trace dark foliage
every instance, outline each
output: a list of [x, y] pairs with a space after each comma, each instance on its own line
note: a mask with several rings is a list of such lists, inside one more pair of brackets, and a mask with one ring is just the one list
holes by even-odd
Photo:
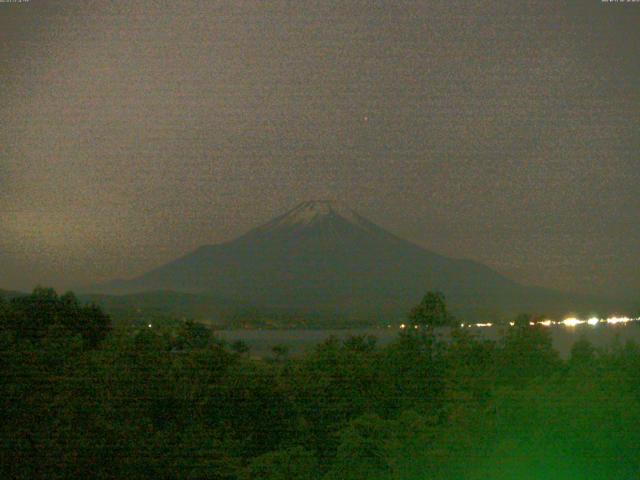
[[83, 340], [90, 346], [96, 346], [107, 334], [110, 328], [110, 319], [100, 308], [93, 304], [81, 305], [75, 295], [71, 291], [59, 297], [53, 289], [36, 288], [31, 295], [14, 297], [4, 308], [3, 321], [3, 328], [13, 332], [18, 338], [36, 341], [41, 340], [52, 326], [63, 326], [73, 334], [80, 334]]
[[430, 328], [444, 326], [450, 326], [454, 320], [452, 316], [448, 311], [444, 295], [440, 292], [430, 292], [426, 293], [419, 304], [412, 309], [409, 315], [409, 319], [411, 322], [411, 326], [426, 327]]
[[381, 348], [371, 337], [329, 338], [304, 357], [292, 357], [282, 346], [266, 359], [253, 359], [243, 345], [224, 346], [206, 327], [192, 322], [133, 327], [108, 332], [97, 308], [80, 306], [71, 294], [58, 297], [52, 291], [38, 290], [28, 299], [0, 303], [0, 395], [3, 420], [0, 424], [0, 478], [199, 478], [244, 480], [397, 479], [616, 479], [637, 478], [640, 471], [640, 348], [630, 343], [599, 351], [582, 339], [565, 362], [553, 350], [547, 330], [521, 322], [496, 342], [484, 341], [465, 331], [454, 330], [447, 342], [436, 337], [430, 329], [400, 336], [394, 343]]

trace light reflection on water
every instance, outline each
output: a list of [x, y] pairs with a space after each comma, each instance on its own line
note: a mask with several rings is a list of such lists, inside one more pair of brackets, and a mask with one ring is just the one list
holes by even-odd
[[[271, 348], [276, 345], [288, 345], [292, 356], [311, 350], [314, 346], [332, 336], [342, 339], [356, 335], [368, 335], [376, 337], [380, 345], [388, 344], [396, 338], [401, 329], [396, 327], [362, 327], [347, 329], [282, 329], [278, 330], [256, 329], [222, 330], [215, 332], [219, 337], [229, 342], [242, 339], [251, 349], [251, 354], [258, 356], [267, 356], [271, 354]], [[622, 344], [630, 340], [640, 343], [640, 318], [610, 317], [596, 322], [592, 318], [584, 320], [570, 318], [560, 321], [545, 320], [534, 322], [549, 329], [554, 347], [565, 359], [569, 354], [572, 346], [578, 339], [585, 338], [597, 347], [606, 347], [618, 342]], [[507, 329], [516, 325], [466, 324], [464, 329], [472, 332], [481, 338], [489, 340], [498, 340]], [[438, 329], [440, 336], [448, 336], [448, 329]]]
[[[606, 324], [610, 325], [625, 324], [640, 321], [640, 318], [632, 318], [624, 316], [611, 316], [613, 317], [604, 318], [592, 317], [586, 320], [579, 319], [574, 317], [569, 317], [560, 321], [556, 321], [548, 319], [528, 322], [530, 326], [540, 325], [545, 327], [554, 326], [575, 327], [579, 325], [584, 325], [595, 326], [599, 324]], [[467, 324], [463, 323], [459, 327], [472, 327], [481, 328], [494, 326], [490, 323], [471, 323]], [[509, 322], [509, 326], [514, 327], [516, 322]], [[406, 328], [403, 323], [400, 328]]]

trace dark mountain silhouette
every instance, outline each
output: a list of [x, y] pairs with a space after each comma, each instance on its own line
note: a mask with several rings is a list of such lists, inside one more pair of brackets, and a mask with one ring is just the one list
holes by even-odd
[[392, 234], [349, 209], [324, 201], [309, 201], [229, 242], [203, 246], [180, 258], [133, 279], [115, 281], [101, 286], [94, 291], [113, 293], [130, 293], [157, 290], [168, 290], [193, 294], [214, 294], [231, 302], [255, 305], [274, 310], [290, 311], [335, 317], [377, 320], [396, 318], [404, 314], [428, 290], [439, 290], [445, 293], [454, 313], [470, 319], [487, 319], [506, 318], [523, 311], [551, 315], [607, 308], [606, 303], [590, 297], [522, 285], [477, 262], [446, 257], [429, 251]]
[[8, 300], [15, 297], [19, 297], [27, 294], [22, 292], [9, 290], [0, 289], [0, 295], [3, 299]]

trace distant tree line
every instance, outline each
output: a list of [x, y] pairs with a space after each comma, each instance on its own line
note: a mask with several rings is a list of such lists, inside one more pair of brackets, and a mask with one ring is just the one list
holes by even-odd
[[566, 361], [553, 350], [548, 330], [521, 322], [496, 341], [483, 340], [464, 330], [453, 329], [447, 342], [438, 338], [431, 327], [451, 323], [443, 295], [430, 292], [408, 316], [408, 324], [422, 327], [405, 329], [394, 342], [381, 348], [373, 337], [329, 338], [301, 357], [290, 356], [285, 346], [275, 346], [271, 358], [256, 359], [243, 345], [225, 345], [207, 327], [193, 322], [178, 322], [159, 329], [146, 326], [111, 328], [109, 318], [98, 307], [79, 304], [74, 296], [40, 288], [28, 296], [0, 302], [0, 470], [1, 478], [197, 478], [239, 480], [544, 479], [638, 479], [640, 462], [640, 348], [632, 343], [597, 350], [585, 340], [578, 341]]

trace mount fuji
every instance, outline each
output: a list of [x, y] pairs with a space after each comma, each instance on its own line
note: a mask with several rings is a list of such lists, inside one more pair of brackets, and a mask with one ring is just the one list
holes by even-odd
[[231, 241], [214, 245], [205, 245], [184, 256], [133, 279], [114, 281], [92, 290], [107, 293], [136, 293], [163, 290], [197, 295], [208, 294], [239, 304], [264, 307], [273, 311], [284, 311], [371, 322], [396, 319], [404, 315], [430, 289], [444, 292], [453, 311], [466, 319], [488, 319], [507, 318], [521, 312], [554, 315], [562, 315], [577, 309], [591, 309], [595, 307], [593, 300], [584, 296], [522, 285], [479, 263], [470, 260], [450, 258], [430, 251], [394, 235], [348, 208], [326, 201], [308, 201]]

